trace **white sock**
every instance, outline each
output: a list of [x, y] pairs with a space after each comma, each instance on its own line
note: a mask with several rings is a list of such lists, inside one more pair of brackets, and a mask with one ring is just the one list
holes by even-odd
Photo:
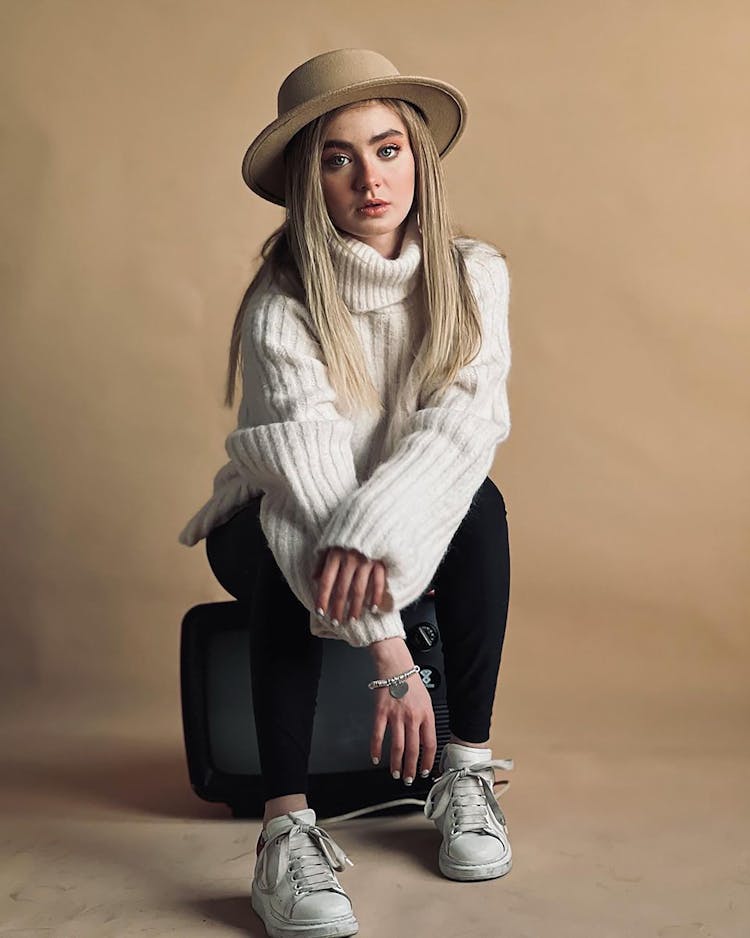
[[486, 748], [472, 747], [456, 743], [447, 743], [444, 749], [444, 766], [449, 764], [454, 767], [469, 764], [480, 761], [491, 759], [492, 752], [491, 748]]

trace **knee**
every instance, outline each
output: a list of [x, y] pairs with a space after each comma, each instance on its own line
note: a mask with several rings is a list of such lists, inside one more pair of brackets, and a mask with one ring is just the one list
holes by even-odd
[[475, 493], [470, 506], [457, 531], [457, 536], [487, 540], [494, 538], [495, 532], [507, 530], [507, 514], [505, 501], [501, 492], [492, 480], [488, 476]]
[[236, 599], [240, 599], [241, 585], [236, 567], [236, 558], [231, 548], [231, 543], [224, 528], [218, 527], [209, 533], [205, 540], [206, 555], [209, 566], [216, 579], [225, 590]]
[[206, 553], [209, 566], [220, 585], [237, 600], [246, 600], [250, 598], [254, 572], [259, 560], [259, 536], [256, 523], [257, 515], [257, 507], [252, 503], [236, 514], [230, 519], [209, 532], [205, 540]]
[[490, 515], [499, 516], [503, 518], [507, 517], [507, 509], [505, 500], [500, 490], [491, 478], [488, 475], [480, 487], [475, 497], [473, 504], [481, 505], [482, 512]]

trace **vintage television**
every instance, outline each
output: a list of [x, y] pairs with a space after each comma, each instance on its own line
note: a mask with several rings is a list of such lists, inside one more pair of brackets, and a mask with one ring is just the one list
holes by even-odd
[[[391, 778], [389, 767], [389, 730], [385, 736], [380, 766], [371, 765], [369, 743], [372, 729], [373, 693], [366, 685], [374, 676], [370, 655], [339, 640], [325, 639], [309, 769], [308, 799], [320, 819], [353, 813], [401, 813], [420, 809], [435, 778], [442, 750], [449, 737], [442, 650], [434, 602], [435, 589], [430, 586], [421, 597], [401, 612], [408, 645], [431, 697], [435, 716], [438, 748], [431, 775], [423, 780], [418, 774], [411, 787]], [[190, 783], [197, 796], [207, 801], [226, 803], [235, 817], [262, 817], [264, 808], [252, 700], [248, 606], [239, 600], [196, 605], [185, 614], [181, 626], [180, 661], [181, 698], [184, 739]]]

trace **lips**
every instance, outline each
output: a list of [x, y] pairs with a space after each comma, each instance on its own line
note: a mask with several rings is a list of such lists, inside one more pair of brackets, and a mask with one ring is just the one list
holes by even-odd
[[359, 206], [359, 208], [375, 207], [378, 206], [391, 204], [382, 200], [372, 200], [374, 201], [369, 201]]

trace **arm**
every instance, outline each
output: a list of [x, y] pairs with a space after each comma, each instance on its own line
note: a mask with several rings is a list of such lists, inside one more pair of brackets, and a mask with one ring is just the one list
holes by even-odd
[[343, 622], [334, 630], [318, 617], [314, 610], [315, 544], [340, 503], [358, 489], [358, 483], [351, 445], [353, 424], [336, 409], [336, 398], [319, 345], [306, 323], [304, 307], [291, 297], [270, 292], [248, 311], [243, 326], [243, 387], [249, 407], [249, 424], [230, 433], [225, 444], [230, 460], [250, 487], [263, 490], [259, 520], [273, 555], [298, 600], [311, 612], [310, 627], [314, 635], [346, 640], [350, 645], [361, 646], [390, 637], [404, 637], [403, 623], [397, 610], [375, 614], [366, 609], [354, 625]]
[[469, 270], [474, 272], [475, 290], [483, 321], [483, 343], [479, 355], [459, 372], [453, 384], [440, 395], [433, 395], [423, 408], [411, 415], [391, 457], [378, 466], [367, 481], [344, 500], [331, 517], [317, 544], [319, 551], [333, 545], [356, 548], [369, 557], [381, 559], [388, 569], [389, 589], [398, 610], [419, 597], [429, 584], [476, 492], [490, 470], [497, 445], [508, 437], [511, 425], [506, 385], [511, 361], [508, 320], [510, 278], [504, 258], [486, 250], [469, 262]]

